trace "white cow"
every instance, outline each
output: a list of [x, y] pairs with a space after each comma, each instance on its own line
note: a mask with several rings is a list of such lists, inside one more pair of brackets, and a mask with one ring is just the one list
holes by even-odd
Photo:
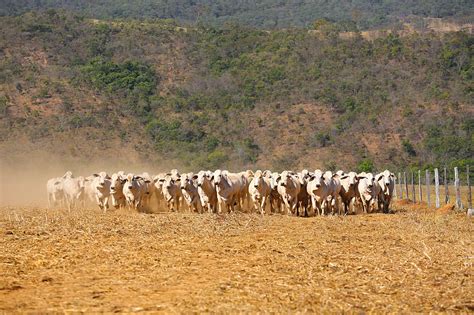
[[328, 171], [323, 174], [320, 170], [316, 170], [310, 179], [307, 185], [307, 190], [309, 195], [310, 195], [313, 211], [317, 212], [320, 214], [324, 215], [326, 210], [328, 210], [328, 206], [330, 203], [332, 213], [338, 210], [338, 198], [341, 187], [340, 181], [333, 176], [332, 172]]
[[246, 202], [246, 206], [250, 209], [250, 203], [251, 197], [249, 193], [249, 187], [250, 183], [254, 176], [254, 172], [250, 170], [247, 170], [239, 173], [237, 173], [244, 177], [244, 184], [242, 188], [241, 186], [240, 199], [240, 205], [243, 210], [244, 206], [244, 202]]
[[218, 205], [217, 194], [215, 186], [212, 180], [213, 173], [210, 171], [200, 171], [198, 174], [193, 176], [193, 179], [197, 181], [198, 188], [198, 192], [201, 202], [202, 207], [206, 208], [209, 213], [216, 212], [218, 211]]
[[341, 184], [341, 189], [339, 194], [341, 198], [344, 205], [344, 213], [347, 214], [352, 204], [354, 206], [358, 193], [357, 189], [359, 180], [356, 172], [350, 172], [346, 174], [342, 171], [338, 171], [337, 174], [339, 177]]
[[162, 193], [167, 204], [168, 209], [171, 211], [179, 211], [180, 203], [182, 196], [180, 185], [180, 177], [178, 173], [174, 174], [169, 173], [165, 175], [166, 176], [158, 181], [162, 182]]
[[88, 200], [92, 204], [96, 203], [95, 196], [95, 189], [93, 185], [93, 182], [95, 177], [92, 175], [84, 178], [84, 192], [81, 197], [81, 198], [83, 202], [83, 207], [85, 207]]
[[48, 205], [50, 208], [55, 206], [59, 203], [60, 205], [64, 199], [63, 184], [63, 178], [59, 177], [55, 177], [57, 178], [52, 178], [47, 181], [47, 183], [46, 188], [47, 186]]
[[298, 180], [299, 181], [301, 186], [300, 189], [298, 196], [298, 201], [296, 210], [296, 214], [299, 216], [308, 216], [308, 208], [310, 201], [310, 197], [307, 191], [307, 185], [310, 178], [309, 174], [311, 174], [306, 170], [301, 171], [303, 172], [298, 173], [295, 175]]
[[265, 213], [265, 207], [267, 200], [269, 200], [272, 191], [271, 184], [271, 179], [264, 176], [261, 170], [257, 170], [254, 175], [253, 179], [250, 182], [248, 189], [249, 194], [254, 204], [255, 211], [259, 211], [262, 215]]
[[99, 208], [105, 212], [109, 209], [108, 200], [110, 196], [111, 188], [111, 177], [105, 172], [101, 172], [93, 174], [94, 179], [92, 181], [92, 187], [94, 191], [94, 195], [96, 203], [98, 204]]
[[182, 174], [180, 182], [181, 191], [183, 198], [188, 206], [190, 212], [195, 212], [202, 213], [202, 208], [200, 198], [198, 191], [197, 183], [193, 179], [194, 175], [192, 172], [187, 174]]
[[[162, 201], [166, 201], [165, 200], [163, 193], [163, 183], [166, 176], [166, 174], [164, 173], [159, 173], [153, 177], [153, 180], [155, 188], [155, 194], [157, 201], [157, 206], [160, 210]], [[163, 179], [163, 181], [160, 180]]]
[[395, 175], [388, 170], [385, 171], [377, 175], [376, 179], [380, 187], [379, 200], [379, 207], [380, 209], [380, 202], [384, 203], [383, 204], [383, 212], [388, 213], [391, 201], [393, 194], [395, 183], [395, 179], [396, 179]]
[[81, 198], [84, 192], [85, 179], [81, 176], [76, 178], [75, 179], [70, 171], [63, 176], [63, 190], [67, 206], [69, 211], [76, 205]]
[[370, 213], [377, 201], [378, 194], [380, 187], [374, 177], [372, 173], [367, 173], [363, 172], [358, 174], [359, 181], [358, 186], [358, 191], [359, 195], [362, 205], [364, 213]]
[[245, 177], [241, 174], [237, 173], [230, 173], [227, 171], [216, 170], [212, 178], [215, 185], [218, 199], [218, 212], [221, 213], [224, 209], [228, 211], [234, 211], [234, 206], [236, 203], [241, 211], [242, 208], [242, 195], [244, 195], [243, 191], [246, 186], [246, 181]]
[[119, 171], [119, 172], [112, 174], [110, 181], [111, 182], [110, 189], [110, 195], [112, 203], [113, 206], [117, 209], [123, 207], [125, 207], [126, 203], [126, 199], [124, 194], [123, 191], [123, 186], [126, 180], [125, 175], [123, 171]]
[[144, 179], [139, 176], [135, 176], [134, 174], [129, 173], [125, 178], [123, 186], [123, 193], [127, 202], [128, 206], [136, 210], [140, 210], [143, 206], [143, 199], [147, 191], [146, 183]]
[[283, 202], [285, 206], [286, 212], [288, 215], [296, 213], [296, 209], [298, 204], [298, 195], [301, 189], [301, 185], [297, 177], [291, 174], [293, 173], [288, 171], [284, 171], [277, 176], [275, 180], [277, 184], [277, 188], [278, 192], [282, 198]]
[[140, 177], [145, 181], [145, 195], [144, 193], [142, 204], [143, 202], [143, 206], [147, 207], [150, 206], [150, 201], [152, 196], [156, 194], [156, 187], [154, 184], [154, 179], [146, 172], [143, 173], [138, 175]]

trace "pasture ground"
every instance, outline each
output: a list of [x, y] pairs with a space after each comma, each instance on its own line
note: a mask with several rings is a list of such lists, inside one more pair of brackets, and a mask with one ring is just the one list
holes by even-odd
[[205, 214], [173, 213], [143, 214], [115, 210], [105, 214], [95, 210], [66, 211], [38, 208], [0, 207], [0, 312], [121, 312], [156, 311], [165, 313], [214, 312], [272, 312], [277, 313], [322, 311], [383, 312], [474, 311], [474, 220], [446, 208], [437, 212], [411, 207], [402, 201], [395, 205], [395, 214], [379, 214], [301, 218], [278, 215], [234, 214], [218, 216]]

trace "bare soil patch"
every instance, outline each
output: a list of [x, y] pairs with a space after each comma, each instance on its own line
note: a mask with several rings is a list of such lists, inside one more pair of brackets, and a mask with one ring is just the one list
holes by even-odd
[[380, 214], [299, 218], [279, 215], [267, 216], [240, 213], [220, 216], [177, 213], [137, 214], [123, 210], [103, 214], [98, 211], [86, 209], [72, 212], [39, 208], [2, 207], [0, 214], [0, 312], [24, 311], [35, 312], [53, 311], [122, 312], [157, 311], [165, 313], [212, 312], [272, 312], [276, 313], [327, 311], [401, 312], [453, 311], [468, 312], [474, 310], [474, 221], [454, 211], [439, 213], [409, 209], [388, 215]]

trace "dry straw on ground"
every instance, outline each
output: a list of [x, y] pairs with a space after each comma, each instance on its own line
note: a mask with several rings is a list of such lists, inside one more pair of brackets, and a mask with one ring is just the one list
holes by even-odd
[[396, 214], [381, 214], [300, 218], [277, 215], [267, 216], [240, 213], [220, 216], [182, 213], [142, 214], [118, 211], [105, 214], [92, 210], [68, 212], [35, 208], [1, 208], [0, 216], [0, 311], [60, 311], [115, 312], [160, 311], [164, 313], [212, 312], [272, 312], [276, 313], [324, 311], [408, 312], [453, 311], [469, 312], [474, 310], [474, 220], [453, 211], [433, 211], [414, 208], [399, 201]]

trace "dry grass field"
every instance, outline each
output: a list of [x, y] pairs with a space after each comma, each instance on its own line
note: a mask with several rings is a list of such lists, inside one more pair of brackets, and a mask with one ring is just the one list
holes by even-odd
[[167, 313], [210, 312], [271, 312], [275, 313], [302, 312], [410, 312], [449, 311], [474, 312], [474, 221], [448, 207], [434, 211], [400, 201], [395, 206], [395, 214], [379, 214], [299, 218], [280, 215], [264, 216], [240, 213], [220, 216], [183, 213], [138, 214], [120, 210], [104, 214], [95, 210], [66, 211], [38, 208], [2, 207], [0, 213], [0, 312], [130, 312], [147, 311]]

